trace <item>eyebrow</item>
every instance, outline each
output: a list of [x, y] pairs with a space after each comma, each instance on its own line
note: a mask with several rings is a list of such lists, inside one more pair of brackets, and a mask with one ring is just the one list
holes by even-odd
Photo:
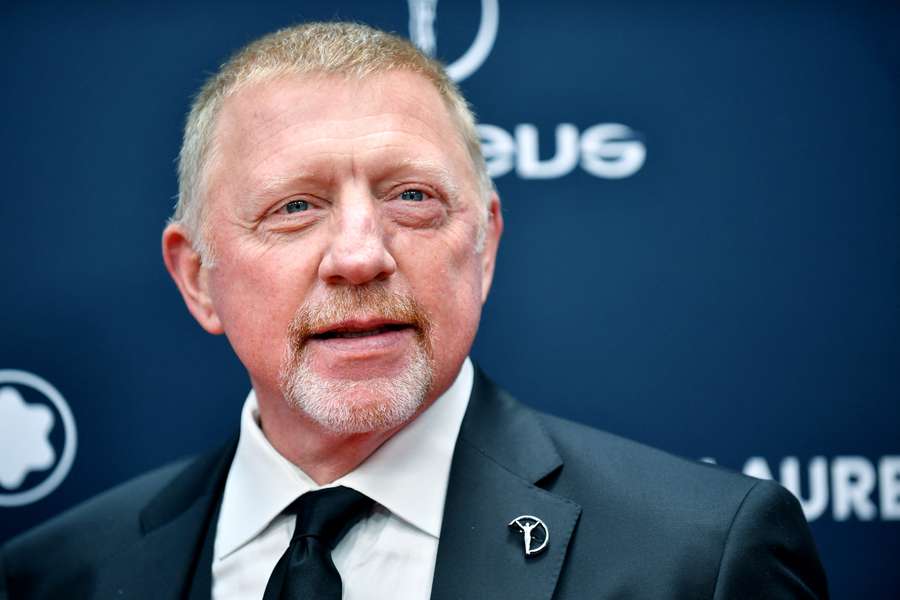
[[305, 181], [310, 181], [316, 179], [311, 173], [298, 173], [286, 176], [276, 176], [267, 178], [266, 180], [257, 185], [253, 185], [250, 193], [253, 198], [263, 200], [267, 199], [274, 195], [279, 194], [283, 189], [288, 188], [298, 182]]
[[388, 171], [400, 171], [407, 170], [424, 172], [437, 180], [439, 184], [446, 192], [450, 196], [454, 198], [458, 198], [460, 194], [459, 187], [448, 169], [439, 163], [429, 160], [417, 158], [408, 158], [398, 161], [385, 170]]
[[[448, 169], [438, 162], [419, 158], [405, 158], [395, 161], [386, 161], [380, 170], [379, 177], [383, 178], [394, 173], [400, 173], [404, 171], [421, 172], [436, 180], [439, 186], [444, 189], [448, 197], [455, 199], [460, 197], [460, 188]], [[252, 199], [261, 202], [269, 199], [273, 196], [281, 194], [282, 190], [289, 188], [300, 182], [322, 181], [321, 175], [306, 171], [283, 176], [270, 177], [256, 185], [252, 186], [249, 194]]]

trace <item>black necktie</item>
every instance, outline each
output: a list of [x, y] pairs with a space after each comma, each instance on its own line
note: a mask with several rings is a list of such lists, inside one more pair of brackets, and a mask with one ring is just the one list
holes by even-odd
[[268, 581], [263, 600], [340, 600], [342, 595], [342, 581], [331, 557], [331, 552], [345, 534], [371, 507], [373, 501], [362, 494], [346, 487], [336, 487], [306, 493], [291, 504], [284, 512], [296, 515], [296, 527], [289, 546], [276, 565]]

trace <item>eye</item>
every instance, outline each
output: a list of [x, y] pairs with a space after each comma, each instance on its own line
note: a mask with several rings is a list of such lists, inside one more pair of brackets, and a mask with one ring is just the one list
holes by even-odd
[[420, 202], [425, 199], [425, 194], [423, 191], [416, 189], [404, 190], [400, 195], [400, 199], [409, 201]]
[[309, 210], [309, 203], [304, 200], [294, 200], [287, 203], [284, 207], [285, 212], [289, 214]]

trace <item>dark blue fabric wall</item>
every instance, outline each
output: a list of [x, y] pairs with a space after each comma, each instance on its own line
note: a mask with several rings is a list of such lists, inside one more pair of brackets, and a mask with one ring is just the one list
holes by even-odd
[[[487, 34], [477, 69], [460, 82], [478, 114], [507, 222], [496, 279], [473, 355], [491, 375], [528, 404], [689, 457], [708, 457], [732, 468], [779, 479], [802, 497], [837, 599], [900, 597], [900, 331], [900, 40], [897, 3], [763, 2], [516, 2], [501, 3], [494, 37]], [[173, 168], [190, 94], [233, 50], [265, 32], [296, 21], [337, 17], [361, 20], [407, 35], [411, 11], [403, 0], [312, 2], [293, 0], [255, 5], [228, 1], [185, 3], [30, 2], [0, 7], [0, 164], [4, 192], [0, 207], [0, 541], [136, 473], [224, 439], [233, 432], [249, 382], [223, 339], [206, 336], [188, 315], [160, 260], [159, 236], [177, 190]], [[434, 22], [438, 57], [453, 64], [470, 49], [493, 2], [440, 1]]]

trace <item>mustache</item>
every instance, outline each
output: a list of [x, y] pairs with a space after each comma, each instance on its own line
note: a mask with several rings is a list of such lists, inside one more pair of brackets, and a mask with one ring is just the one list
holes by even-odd
[[431, 328], [431, 322], [421, 305], [411, 296], [390, 290], [380, 285], [370, 285], [362, 287], [335, 287], [326, 299], [318, 302], [305, 304], [298, 309], [289, 326], [288, 334], [292, 346], [297, 350], [301, 350], [309, 338], [316, 333], [329, 329], [342, 322], [360, 318], [385, 320], [409, 324], [415, 328], [420, 339], [427, 342]]

